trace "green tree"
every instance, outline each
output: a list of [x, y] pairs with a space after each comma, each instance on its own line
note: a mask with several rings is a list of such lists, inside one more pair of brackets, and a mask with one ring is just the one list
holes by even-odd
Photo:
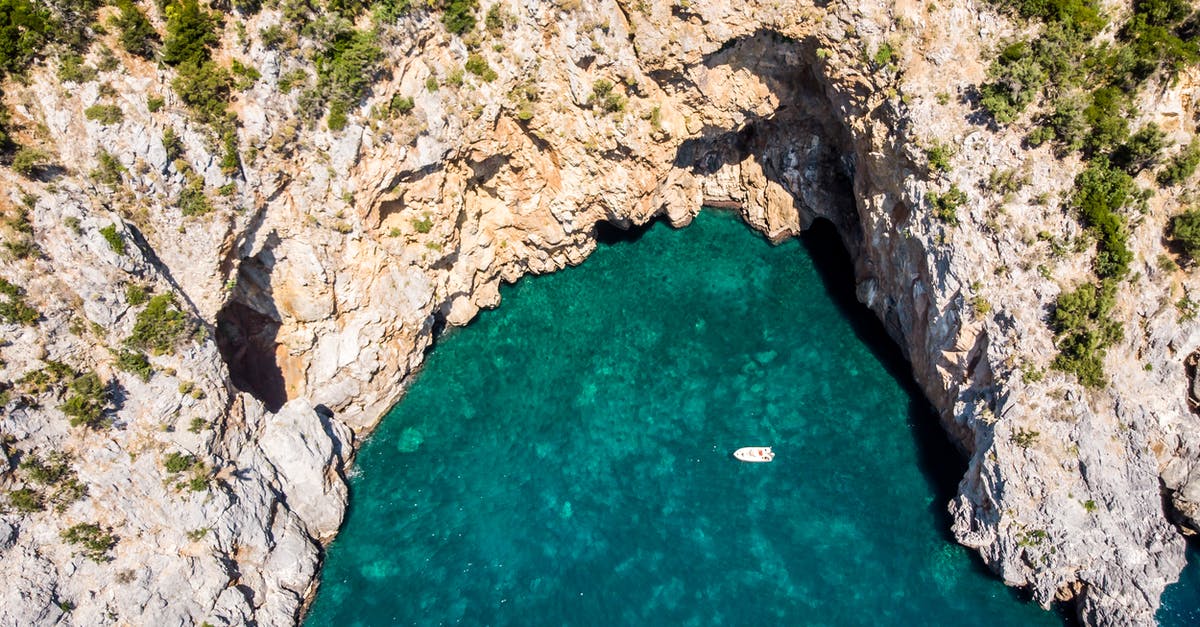
[[1170, 222], [1168, 232], [1171, 239], [1180, 245], [1184, 252], [1193, 260], [1200, 259], [1200, 209], [1192, 209], [1173, 217]]
[[210, 49], [219, 42], [218, 32], [219, 18], [200, 6], [197, 0], [174, 0], [165, 8], [167, 34], [163, 45], [162, 58], [163, 62], [172, 66], [187, 64], [199, 65], [211, 59]]
[[41, 50], [49, 25], [48, 14], [46, 10], [27, 0], [0, 0], [0, 77], [5, 73], [13, 74], [22, 72], [28, 64]]
[[1048, 79], [1046, 71], [1034, 56], [1032, 47], [1026, 42], [1017, 42], [1006, 47], [990, 68], [988, 74], [990, 81], [980, 86], [980, 103], [993, 117], [999, 124], [1007, 124], [1015, 120], [1038, 95]]
[[1076, 177], [1074, 194], [1071, 199], [1071, 205], [1078, 213], [1082, 222], [1097, 238], [1097, 256], [1095, 270], [1100, 278], [1119, 278], [1126, 273], [1133, 256], [1127, 245], [1128, 236], [1125, 220], [1120, 212], [1134, 197], [1135, 188], [1132, 178], [1124, 171], [1111, 167], [1106, 159], [1098, 158]]
[[1107, 347], [1122, 339], [1123, 331], [1121, 324], [1111, 319], [1110, 314], [1115, 302], [1116, 283], [1110, 279], [1100, 285], [1084, 284], [1073, 291], [1060, 294], [1051, 316], [1051, 327], [1055, 331], [1059, 353], [1052, 362], [1052, 368], [1076, 374], [1082, 384], [1089, 387], [1100, 387], [1105, 383], [1103, 363]]
[[1200, 141], [1194, 140], [1178, 154], [1169, 160], [1165, 167], [1158, 173], [1157, 180], [1160, 185], [1165, 186], [1179, 185], [1192, 176], [1200, 162]]
[[461, 35], [474, 29], [476, 22], [475, 13], [478, 8], [478, 0], [443, 0], [442, 4], [443, 12], [443, 25], [452, 33]]
[[1135, 175], [1143, 170], [1154, 166], [1158, 161], [1162, 151], [1166, 146], [1166, 135], [1153, 121], [1137, 131], [1123, 144], [1114, 150], [1112, 158], [1113, 164], [1123, 169], [1131, 175]]
[[145, 14], [130, 0], [118, 0], [115, 4], [120, 12], [112, 17], [110, 22], [119, 32], [119, 42], [129, 53], [147, 59], [153, 59], [159, 35]]

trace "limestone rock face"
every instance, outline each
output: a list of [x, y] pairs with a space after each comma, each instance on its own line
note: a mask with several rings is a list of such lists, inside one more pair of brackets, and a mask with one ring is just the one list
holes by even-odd
[[[1023, 134], [980, 126], [961, 96], [984, 78], [989, 53], [1014, 27], [976, 2], [854, 3], [531, 1], [484, 0], [505, 10], [505, 24], [482, 49], [498, 78], [450, 80], [469, 52], [432, 14], [416, 10], [379, 31], [387, 68], [341, 132], [301, 117], [298, 93], [281, 93], [278, 82], [322, 43], [301, 40], [292, 52], [265, 47], [256, 33], [282, 19], [270, 7], [224, 35], [222, 54], [255, 64], [263, 79], [237, 96], [239, 170], [222, 170], [215, 136], [193, 120], [171, 90], [171, 72], [131, 57], [87, 85], [60, 84], [51, 68], [34, 68], [26, 85], [5, 86], [19, 123], [44, 126], [64, 171], [50, 180], [28, 180], [2, 169], [5, 211], [26, 213], [39, 254], [0, 261], [0, 268], [42, 315], [34, 326], [0, 324], [0, 381], [13, 383], [58, 361], [111, 382], [106, 427], [71, 427], [61, 409], [66, 383], [5, 401], [0, 426], [13, 443], [0, 458], [6, 490], [32, 485], [21, 461], [51, 451], [66, 451], [87, 495], [46, 511], [0, 513], [0, 624], [295, 624], [314, 589], [323, 544], [335, 536], [346, 505], [345, 471], [356, 443], [401, 395], [437, 332], [499, 304], [500, 283], [581, 263], [594, 248], [596, 223], [641, 224], [657, 216], [684, 227], [704, 204], [732, 209], [771, 239], [790, 238], [819, 218], [832, 221], [855, 260], [858, 297], [876, 312], [911, 362], [915, 376], [970, 463], [953, 503], [954, 533], [1010, 585], [1028, 587], [1039, 603], [1074, 598], [1087, 624], [1151, 624], [1160, 593], [1184, 565], [1183, 529], [1200, 529], [1200, 430], [1190, 403], [1200, 325], [1177, 312], [1179, 298], [1200, 289], [1195, 275], [1160, 263], [1162, 227], [1180, 200], [1166, 192], [1152, 198], [1130, 241], [1138, 259], [1116, 307], [1127, 333], [1105, 358], [1109, 386], [1091, 391], [1048, 366], [1056, 351], [1044, 316], [1058, 294], [1089, 277], [1089, 254], [1059, 256], [1050, 245], [1080, 238], [1082, 228], [1060, 205], [1080, 164], [1022, 146]], [[169, 350], [148, 352], [149, 378], [117, 367], [145, 309], [134, 288], [170, 296], [196, 328]], [[1190, 142], [1199, 94], [1192, 74], [1139, 103], [1178, 142]], [[96, 524], [117, 540], [100, 562], [89, 560], [61, 534], [76, 524]], [[954, 183], [967, 194], [953, 225], [934, 216], [928, 197]], [[202, 179], [212, 212], [186, 217], [178, 208], [181, 192]], [[82, 110], [100, 101], [120, 103], [125, 119], [114, 126], [87, 120]], [[954, 147], [949, 173], [930, 172], [924, 151], [935, 143]], [[986, 184], [994, 172], [1012, 169], [1029, 181], [1008, 196]], [[124, 168], [116, 185], [90, 178], [104, 151]], [[895, 48], [896, 64], [879, 67], [868, 60], [885, 41]], [[410, 114], [382, 117], [394, 95], [413, 98]], [[607, 108], [594, 97], [599, 80], [611, 83], [618, 99]], [[168, 128], [178, 136], [183, 155], [170, 160], [163, 135]], [[126, 245], [120, 252], [100, 231], [110, 226]], [[163, 96], [165, 108], [151, 113], [145, 96]]]

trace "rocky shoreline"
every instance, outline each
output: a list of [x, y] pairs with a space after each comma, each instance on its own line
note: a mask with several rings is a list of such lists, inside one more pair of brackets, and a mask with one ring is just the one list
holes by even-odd
[[[1014, 27], [972, 3], [777, 7], [770, 3], [542, 3], [513, 5], [490, 53], [496, 79], [446, 77], [470, 52], [428, 14], [407, 15], [386, 32], [388, 75], [341, 132], [307, 126], [278, 82], [304, 58], [225, 32], [224, 54], [256, 60], [262, 78], [236, 100], [241, 170], [223, 171], [215, 144], [169, 92], [170, 72], [132, 57], [94, 82], [64, 88], [46, 67], [9, 95], [19, 118], [44, 126], [66, 172], [51, 179], [30, 180], [2, 171], [13, 212], [26, 203], [38, 256], [1, 262], [43, 317], [35, 326], [3, 325], [0, 375], [12, 382], [54, 360], [117, 382], [121, 392], [110, 429], [70, 428], [54, 397], [6, 405], [2, 424], [11, 441], [2, 464], [10, 489], [29, 480], [18, 461], [32, 451], [67, 450], [88, 496], [58, 510], [0, 516], [2, 624], [295, 624], [315, 589], [323, 544], [336, 534], [346, 503], [345, 474], [355, 446], [400, 396], [442, 326], [467, 324], [479, 309], [499, 305], [499, 283], [580, 263], [595, 248], [596, 223], [643, 224], [658, 215], [681, 227], [705, 204], [736, 207], [746, 222], [774, 240], [794, 236], [816, 219], [831, 220], [855, 260], [858, 293], [909, 357], [914, 375], [971, 464], [951, 507], [955, 534], [1010, 585], [1027, 587], [1039, 604], [1073, 598], [1086, 624], [1152, 624], [1160, 593], [1184, 566], [1183, 529], [1198, 528], [1200, 433], [1187, 403], [1185, 360], [1200, 343], [1200, 325], [1177, 315], [1173, 302], [1198, 287], [1194, 274], [1158, 268], [1162, 229], [1179, 198], [1154, 196], [1133, 235], [1136, 272], [1116, 304], [1128, 332], [1106, 357], [1111, 384], [1096, 392], [1047, 367], [1055, 349], [1045, 315], [1057, 293], [1088, 275], [1088, 254], [1054, 257], [1039, 232], [1078, 236], [1081, 226], [1059, 205], [1080, 164], [1022, 145], [1021, 135], [973, 123], [968, 93], [987, 68], [980, 55]], [[127, 290], [133, 284], [173, 297], [197, 328], [176, 350], [151, 355], [152, 375], [143, 379], [117, 367], [114, 359], [144, 311]], [[1149, 96], [1143, 110], [1186, 144], [1197, 90], [1191, 74]], [[107, 561], [89, 561], [61, 539], [62, 530], [89, 521], [118, 536]], [[199, 217], [182, 216], [174, 204], [191, 179], [201, 177], [215, 210]], [[953, 225], [934, 216], [928, 198], [953, 183], [967, 195]], [[1030, 182], [1010, 197], [985, 185], [998, 168], [1020, 169]], [[933, 141], [957, 147], [948, 172], [931, 174], [925, 150]], [[125, 111], [117, 125], [87, 119], [83, 110], [111, 99]], [[368, 112], [400, 95], [412, 98], [411, 113], [382, 120]], [[96, 182], [102, 152], [119, 161], [118, 184]], [[896, 63], [876, 67], [867, 54], [886, 41], [895, 44]], [[178, 133], [184, 154], [173, 160], [160, 138], [167, 127]], [[277, 10], [250, 17], [249, 34], [279, 23]], [[109, 224], [129, 245], [119, 253], [100, 231]], [[598, 104], [599, 80], [622, 100]], [[167, 107], [150, 112], [145, 94], [161, 94]]]

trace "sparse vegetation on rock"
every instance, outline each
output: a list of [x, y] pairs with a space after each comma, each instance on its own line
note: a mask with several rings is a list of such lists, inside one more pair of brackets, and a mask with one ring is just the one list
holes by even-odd
[[72, 526], [62, 532], [61, 536], [64, 541], [75, 546], [80, 553], [94, 562], [101, 563], [109, 561], [110, 557], [109, 552], [116, 546], [118, 539], [110, 530], [105, 529], [94, 523], [81, 523]]
[[126, 343], [132, 348], [149, 351], [155, 354], [164, 354], [173, 352], [179, 343], [191, 336], [193, 327], [187, 316], [178, 306], [172, 294], [161, 294], [151, 298], [143, 311], [139, 313], [131, 335]]

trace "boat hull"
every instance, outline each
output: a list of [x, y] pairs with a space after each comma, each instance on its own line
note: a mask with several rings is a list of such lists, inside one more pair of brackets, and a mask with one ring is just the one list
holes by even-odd
[[737, 450], [732, 455], [740, 461], [752, 463], [764, 463], [771, 462], [774, 457], [774, 453], [770, 447], [755, 446], [751, 447], [744, 447]]

